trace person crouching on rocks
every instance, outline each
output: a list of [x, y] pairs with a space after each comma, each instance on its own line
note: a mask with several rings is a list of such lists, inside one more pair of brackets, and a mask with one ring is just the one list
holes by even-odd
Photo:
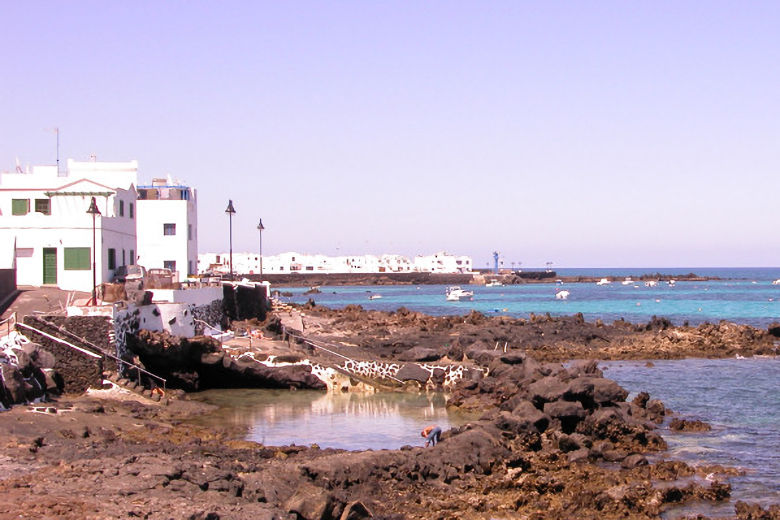
[[440, 440], [442, 431], [440, 427], [435, 425], [430, 425], [432, 426], [428, 426], [421, 431], [421, 437], [426, 438], [425, 447], [428, 447], [429, 443], [435, 446]]

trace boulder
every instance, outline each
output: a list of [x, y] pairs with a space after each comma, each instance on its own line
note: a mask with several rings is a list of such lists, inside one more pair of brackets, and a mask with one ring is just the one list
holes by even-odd
[[603, 406], [613, 404], [624, 401], [629, 393], [613, 380], [597, 377], [580, 378], [589, 381], [593, 384], [593, 399], [595, 403]]
[[632, 469], [641, 466], [648, 465], [648, 461], [646, 457], [640, 454], [633, 454], [624, 458], [621, 463], [621, 467], [625, 469]]
[[513, 365], [518, 365], [524, 363], [527, 357], [524, 353], [516, 352], [511, 353], [506, 353], [500, 356], [499, 358], [501, 362], [506, 364]]
[[780, 339], [780, 323], [777, 322], [771, 323], [768, 328], [768, 333], [773, 336], [775, 337], [779, 337]]
[[647, 392], [641, 391], [632, 401], [633, 404], [641, 408], [646, 408], [650, 397]]
[[0, 400], [4, 401], [4, 406], [8, 407], [11, 405], [25, 403], [27, 394], [25, 381], [21, 371], [15, 366], [4, 363], [0, 365], [0, 379], [3, 383], [0, 387]]
[[569, 366], [568, 371], [571, 377], [593, 376], [598, 377], [603, 377], [603, 372], [598, 367], [597, 361], [593, 360], [575, 360]]
[[430, 377], [430, 372], [429, 372], [418, 365], [413, 363], [409, 363], [400, 368], [395, 377], [402, 381], [416, 381], [422, 384], [426, 384]]
[[340, 517], [340, 520], [365, 520], [373, 517], [373, 515], [369, 509], [360, 501], [352, 501], [346, 505]]
[[569, 382], [562, 398], [568, 401], [576, 401], [581, 403], [584, 408], [591, 409], [595, 408], [594, 392], [595, 394], [595, 385], [592, 378], [586, 377], [578, 377], [569, 381]]
[[568, 462], [571, 463], [587, 462], [589, 458], [590, 454], [590, 450], [587, 448], [581, 448], [576, 450], [575, 450], [568, 453], [567, 458]]
[[442, 355], [437, 349], [429, 348], [419, 346], [408, 349], [399, 356], [399, 360], [404, 361], [427, 362], [437, 361], [437, 360], [441, 359]]
[[484, 366], [488, 366], [495, 360], [500, 358], [502, 354], [500, 351], [488, 350], [485, 350], [476, 352], [472, 355], [469, 356], [472, 360], [479, 364]]
[[661, 423], [665, 414], [666, 410], [664, 404], [660, 400], [656, 399], [651, 399], [646, 402], [645, 408], [647, 412], [648, 418], [656, 422]]
[[322, 520], [330, 518], [330, 514], [333, 508], [333, 498], [328, 492], [321, 488], [308, 484], [302, 484], [297, 490], [285, 503], [285, 509], [289, 512], [297, 515], [304, 520]]
[[580, 421], [586, 416], [586, 412], [580, 403], [576, 401], [556, 401], [544, 404], [544, 413], [553, 418], [558, 419], [561, 423], [561, 429], [566, 433], [572, 433]]
[[556, 401], [562, 398], [567, 389], [567, 384], [555, 377], [547, 376], [529, 385], [528, 390], [530, 396], [533, 403], [537, 408], [542, 409], [545, 403]]
[[711, 430], [711, 426], [703, 421], [675, 418], [670, 422], [669, 427], [672, 431], [685, 432], [694, 432], [709, 431]]
[[522, 425], [522, 431], [534, 431], [541, 433], [546, 430], [550, 422], [550, 417], [537, 409], [530, 401], [523, 401], [511, 411], [511, 414], [518, 423]]

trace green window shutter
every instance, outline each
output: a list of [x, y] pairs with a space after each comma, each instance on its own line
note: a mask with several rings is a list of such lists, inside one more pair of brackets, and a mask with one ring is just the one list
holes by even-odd
[[12, 199], [12, 215], [26, 215], [29, 211], [29, 199]]
[[91, 251], [89, 247], [80, 247], [76, 248], [64, 248], [64, 270], [87, 270], [91, 269], [90, 260], [91, 260], [90, 251]]

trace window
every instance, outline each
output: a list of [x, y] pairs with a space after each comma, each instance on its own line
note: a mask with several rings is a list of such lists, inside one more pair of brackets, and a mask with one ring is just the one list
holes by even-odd
[[188, 240], [192, 240], [192, 225], [190, 224], [188, 224]]
[[134, 205], [131, 201], [131, 203], [129, 203], [129, 218], [132, 219], [134, 218]]
[[172, 272], [176, 272], [176, 261], [170, 260], [165, 260], [163, 263], [164, 268], [168, 269]]
[[90, 253], [91, 249], [88, 247], [69, 248], [67, 246], [64, 250], [64, 270], [87, 270], [91, 269], [90, 262], [91, 257]]
[[192, 265], [192, 261], [190, 260], [188, 260], [188, 275], [193, 273]]
[[29, 199], [12, 199], [12, 215], [26, 215], [29, 211]]
[[126, 262], [126, 252], [123, 248], [122, 253], [122, 265], [127, 265]]
[[163, 224], [164, 228], [164, 235], [167, 236], [171, 236], [176, 234], [176, 224], [174, 223], [165, 223]]
[[108, 269], [112, 270], [116, 269], [116, 250], [112, 248], [108, 248]]
[[35, 212], [40, 213], [47, 215], [51, 215], [50, 203], [50, 199], [35, 199]]
[[119, 202], [119, 215], [120, 217], [124, 216], [124, 202], [125, 201], [121, 200]]
[[130, 250], [129, 256], [130, 262], [130, 264], [134, 264], [136, 263], [135, 252], [134, 250]]

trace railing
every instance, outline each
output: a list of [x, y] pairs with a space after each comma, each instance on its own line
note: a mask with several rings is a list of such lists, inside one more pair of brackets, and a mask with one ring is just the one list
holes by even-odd
[[52, 340], [67, 346], [91, 357], [100, 359], [103, 356], [111, 358], [117, 363], [120, 368], [125, 364], [131, 369], [135, 369], [140, 383], [142, 373], [153, 379], [162, 383], [162, 387], [165, 392], [167, 382], [165, 378], [160, 377], [133, 363], [125, 361], [84, 339], [79, 337], [56, 325], [40, 318], [35, 317], [36, 321], [39, 321], [46, 325], [55, 329], [62, 333], [74, 338], [87, 344], [101, 352], [102, 356], [73, 344], [29, 325], [19, 322], [17, 325], [35, 332]]
[[11, 331], [14, 330], [17, 322], [17, 315], [14, 311], [7, 319], [0, 321], [0, 328], [5, 324], [6, 330], [4, 336], [10, 335]]

